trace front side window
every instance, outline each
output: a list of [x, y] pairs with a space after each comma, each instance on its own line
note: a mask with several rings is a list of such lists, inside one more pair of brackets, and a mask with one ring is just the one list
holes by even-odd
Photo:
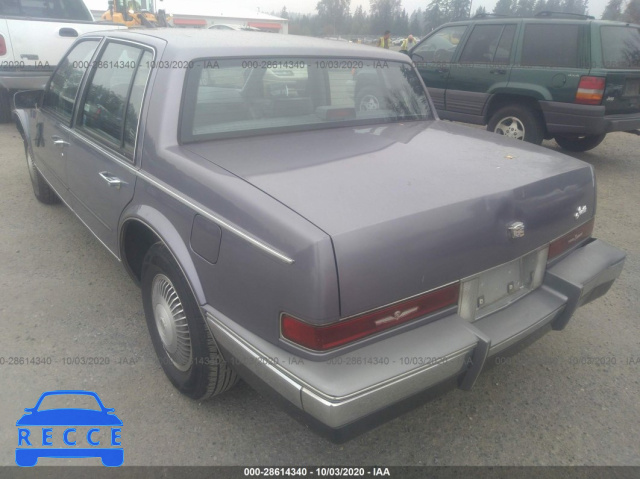
[[523, 42], [521, 64], [527, 66], [562, 67], [575, 68], [579, 67], [579, 25], [567, 24], [528, 24], [525, 29]]
[[93, 21], [93, 17], [82, 0], [0, 0], [0, 14], [4, 15], [40, 19], [83, 21]]
[[430, 62], [447, 63], [452, 61], [461, 39], [467, 27], [463, 26], [455, 26], [443, 28], [423, 42], [412, 51], [412, 55], [417, 54], [413, 61], [420, 62]]
[[71, 120], [72, 112], [76, 97], [82, 78], [99, 43], [96, 39], [79, 43], [73, 49], [60, 63], [58, 68], [52, 77], [44, 96], [43, 107], [69, 121]]
[[602, 52], [604, 68], [617, 69], [640, 69], [640, 29], [636, 27], [620, 26], [602, 26], [601, 30]]
[[276, 59], [201, 60], [193, 62], [193, 67], [188, 71], [184, 92], [180, 141], [185, 142], [276, 132], [326, 128], [339, 126], [417, 120], [432, 118], [426, 93], [415, 70], [407, 63], [341, 58], [282, 58]]
[[85, 89], [85, 97], [78, 120], [77, 126], [111, 148], [124, 152], [130, 159], [132, 156], [144, 91], [149, 74], [152, 54], [140, 47], [111, 42], [106, 47], [95, 64], [95, 68]]

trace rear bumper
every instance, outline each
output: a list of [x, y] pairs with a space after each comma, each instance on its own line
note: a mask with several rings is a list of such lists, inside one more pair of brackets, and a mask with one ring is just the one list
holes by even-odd
[[635, 130], [640, 128], [640, 113], [611, 115], [605, 115], [605, 107], [601, 105], [584, 105], [546, 101], [539, 101], [545, 120], [547, 129], [550, 134], [598, 135], [604, 133]]
[[470, 389], [483, 369], [491, 363], [488, 359], [536, 338], [549, 329], [563, 329], [575, 309], [604, 294], [620, 274], [625, 260], [625, 253], [597, 239], [575, 251], [548, 269], [542, 286], [504, 309], [471, 323], [454, 314], [322, 362], [305, 360], [259, 338], [209, 307], [205, 307], [207, 322], [224, 356], [252, 385], [281, 399], [313, 424], [332, 431], [361, 430], [364, 422], [376, 423], [377, 417], [388, 417], [385, 411], [414, 397], [448, 384], [464, 389]]

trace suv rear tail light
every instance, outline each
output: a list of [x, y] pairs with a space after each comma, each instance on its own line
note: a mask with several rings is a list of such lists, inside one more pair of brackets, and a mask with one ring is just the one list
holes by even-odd
[[593, 105], [599, 105], [602, 100], [605, 87], [605, 78], [603, 77], [584, 76], [581, 77], [575, 99], [575, 103]]
[[7, 51], [5, 39], [0, 33], [0, 56], [6, 55]]
[[592, 236], [595, 220], [593, 217], [592, 219], [563, 236], [553, 241], [549, 247], [548, 260], [555, 258], [584, 240]]
[[281, 314], [281, 334], [285, 339], [309, 349], [320, 351], [324, 351], [341, 346], [365, 337], [397, 326], [446, 308], [457, 305], [459, 294], [459, 283], [457, 282], [446, 286], [388, 306], [328, 325], [316, 326], [304, 322], [285, 313]]

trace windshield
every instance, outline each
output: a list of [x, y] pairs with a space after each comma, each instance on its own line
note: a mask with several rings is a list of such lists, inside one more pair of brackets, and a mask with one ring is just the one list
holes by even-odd
[[604, 68], [617, 69], [624, 69], [629, 68], [636, 69], [640, 69], [640, 29], [636, 27], [618, 26], [607, 26], [601, 28], [602, 46]]
[[188, 142], [261, 134], [356, 125], [432, 119], [427, 95], [417, 74], [410, 64], [401, 62], [337, 58], [281, 58], [267, 59], [199, 60], [190, 65], [182, 109], [181, 141]]

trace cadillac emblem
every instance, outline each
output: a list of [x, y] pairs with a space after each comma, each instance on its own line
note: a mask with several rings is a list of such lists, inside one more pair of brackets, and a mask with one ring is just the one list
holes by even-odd
[[511, 222], [507, 227], [508, 233], [509, 233], [509, 237], [514, 239], [524, 237], [525, 233], [525, 224], [519, 221]]

